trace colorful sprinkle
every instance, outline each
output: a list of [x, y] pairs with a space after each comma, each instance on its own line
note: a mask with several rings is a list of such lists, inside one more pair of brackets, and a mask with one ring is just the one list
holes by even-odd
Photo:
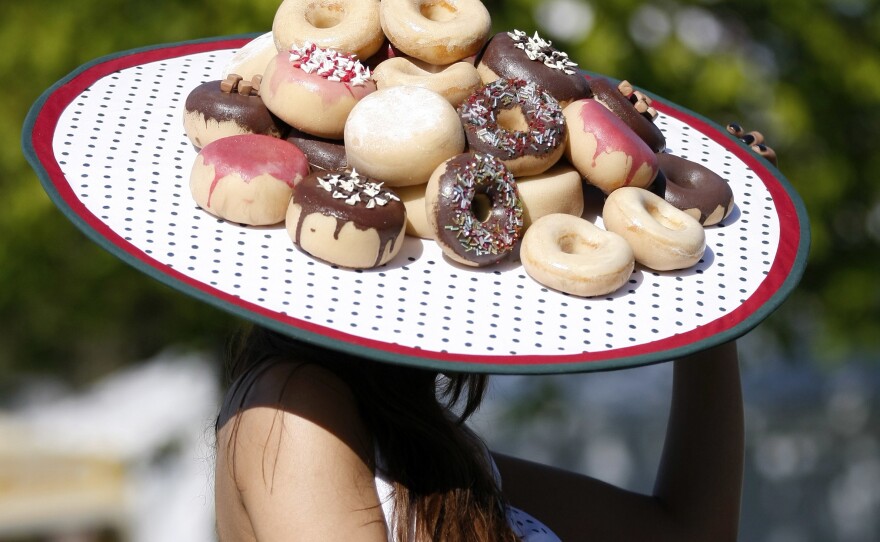
[[352, 55], [343, 53], [330, 49], [325, 49], [307, 41], [300, 47], [293, 45], [289, 50], [291, 62], [306, 73], [318, 75], [330, 81], [342, 82], [357, 86], [361, 86], [370, 80], [371, 74], [369, 68], [364, 66]]

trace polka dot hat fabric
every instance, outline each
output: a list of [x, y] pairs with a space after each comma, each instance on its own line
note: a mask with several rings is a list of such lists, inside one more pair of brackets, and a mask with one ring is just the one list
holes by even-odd
[[[703, 164], [728, 180], [734, 192], [736, 208], [720, 225], [706, 228], [707, 248], [704, 258], [693, 268], [675, 272], [656, 272], [637, 266], [628, 284], [612, 295], [587, 300], [552, 291], [531, 279], [516, 260], [485, 269], [473, 269], [450, 262], [433, 242], [408, 237], [400, 253], [391, 263], [373, 270], [354, 271], [326, 264], [296, 249], [283, 227], [246, 227], [217, 219], [197, 207], [189, 192], [189, 175], [196, 153], [182, 127], [183, 104], [190, 90], [206, 81], [220, 79], [224, 66], [241, 42], [218, 41], [167, 47], [118, 56], [86, 66], [43, 96], [28, 119], [32, 136], [24, 142], [52, 198], [78, 225], [107, 248], [161, 280], [227, 310], [304, 339], [378, 359], [445, 368], [499, 372], [554, 372], [617, 368], [656, 361], [740, 335], [758, 323], [794, 287], [806, 249], [804, 217], [798, 198], [783, 180], [714, 126], [657, 99], [659, 126], [668, 140], [669, 152]], [[601, 201], [588, 201], [585, 217], [601, 226]]]

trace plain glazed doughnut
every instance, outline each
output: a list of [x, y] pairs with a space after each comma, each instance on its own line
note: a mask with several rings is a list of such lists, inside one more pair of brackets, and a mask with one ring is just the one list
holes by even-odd
[[372, 76], [379, 90], [394, 86], [419, 86], [436, 92], [445, 98], [452, 106], [456, 107], [483, 84], [475, 67], [467, 62], [458, 62], [445, 66], [431, 65], [418, 60], [405, 57], [393, 57], [379, 64], [373, 71]]
[[407, 219], [406, 234], [415, 237], [426, 239], [434, 239], [434, 233], [426, 213], [425, 195], [426, 196], [427, 183], [423, 184], [399, 187], [394, 188], [395, 193], [399, 196], [405, 207], [407, 212]]
[[519, 239], [523, 226], [522, 207], [514, 178], [501, 161], [492, 155], [464, 153], [450, 159], [439, 166], [431, 176], [427, 186], [425, 199], [426, 213], [433, 230], [435, 240], [449, 259], [470, 266], [485, 266], [498, 262], [511, 252]]
[[484, 84], [501, 78], [518, 79], [535, 82], [553, 96], [563, 108], [573, 101], [592, 97], [590, 87], [583, 74], [578, 71], [577, 64], [569, 59], [567, 54], [553, 48], [551, 42], [543, 40], [536, 32], [532, 38], [517, 29], [511, 32], [501, 32], [492, 37], [477, 58], [477, 69]]
[[523, 206], [524, 227], [526, 230], [538, 219], [545, 215], [561, 213], [580, 217], [584, 210], [584, 199], [583, 182], [579, 173], [565, 161], [560, 161], [548, 170], [538, 175], [517, 178], [517, 187]]
[[550, 288], [570, 294], [585, 297], [603, 295], [616, 291], [627, 282], [634, 269], [634, 257], [632, 248], [621, 236], [607, 231], [581, 218], [563, 214], [551, 214], [538, 219], [524, 234], [520, 254], [520, 258], [526, 273], [538, 282]]
[[302, 47], [294, 47], [288, 52], [279, 52], [266, 68], [261, 89], [261, 95], [265, 104], [272, 112], [292, 126], [306, 133], [329, 139], [341, 139], [347, 117], [358, 101], [375, 90], [375, 84], [370, 78], [369, 70], [349, 55], [318, 47], [313, 44], [306, 44]]
[[304, 251], [324, 261], [349, 268], [373, 268], [390, 261], [401, 249], [406, 221], [404, 206], [396, 195], [380, 184], [353, 172], [315, 172], [298, 184], [289, 205], [286, 216], [286, 228], [293, 242]]
[[237, 74], [245, 80], [253, 80], [255, 76], [262, 76], [268, 63], [278, 52], [274, 43], [272, 32], [267, 32], [250, 41], [235, 53], [223, 69], [222, 75], [224, 79], [233, 74]]
[[653, 152], [662, 152], [666, 147], [665, 137], [660, 130], [654, 123], [657, 113], [652, 106], [652, 100], [639, 91], [634, 90], [632, 86], [627, 81], [623, 81], [619, 85], [615, 85], [605, 78], [599, 77], [590, 80], [590, 85], [594, 98], [600, 102], [616, 115], [628, 126], [650, 147]]
[[303, 46], [307, 42], [313, 43], [322, 48], [332, 49], [353, 55], [359, 59], [364, 60], [378, 52], [385, 40], [380, 23], [379, 10], [380, 0], [284, 0], [276, 11], [272, 26], [275, 46], [278, 52], [283, 52], [294, 46]]
[[397, 86], [377, 91], [360, 101], [352, 110], [345, 125], [344, 138], [348, 164], [361, 173], [395, 187], [426, 183], [434, 169], [445, 160], [462, 152], [465, 147], [465, 136], [458, 116], [454, 108], [439, 94], [421, 87]]
[[199, 85], [190, 92], [185, 101], [183, 123], [188, 137], [195, 147], [201, 148], [215, 140], [233, 135], [252, 133], [282, 138], [289, 128], [286, 124], [268, 110], [259, 94], [260, 76], [253, 81], [246, 81], [237, 75], [233, 75], [222, 81], [212, 81]]
[[491, 16], [480, 0], [382, 0], [380, 10], [381, 26], [389, 41], [406, 55], [437, 65], [447, 65], [477, 54], [491, 31]]
[[704, 227], [691, 216], [677, 209], [660, 197], [644, 189], [632, 187], [624, 187], [613, 192], [607, 197], [603, 210], [603, 220], [606, 230], [619, 234], [630, 244], [637, 262], [649, 268], [659, 271], [665, 271], [688, 268], [699, 262], [706, 248]]
[[465, 100], [458, 109], [470, 149], [474, 152], [492, 154], [502, 160], [514, 176], [526, 176], [541, 173], [557, 162], [564, 152], [566, 139], [566, 121], [557, 100], [535, 83], [522, 80], [499, 79], [484, 86]]
[[[733, 193], [728, 183], [714, 172], [702, 165], [671, 154], [659, 153], [658, 158], [659, 166], [665, 180], [662, 197], [674, 206], [692, 216], [705, 226], [715, 225], [728, 216], [733, 209], [734, 199]], [[655, 184], [660, 180], [659, 174]]]
[[253, 225], [273, 225], [283, 221], [293, 188], [310, 172], [305, 156], [299, 149], [286, 141], [264, 135], [244, 134], [219, 139], [205, 146], [197, 155], [191, 172], [190, 183], [191, 192], [197, 204], [203, 209], [221, 218], [237, 223]]
[[587, 181], [607, 194], [623, 186], [648, 187], [657, 174], [658, 166], [656, 154], [621, 120], [599, 102], [593, 99], [574, 101], [563, 110], [568, 126], [568, 140], [565, 152], [568, 159]]

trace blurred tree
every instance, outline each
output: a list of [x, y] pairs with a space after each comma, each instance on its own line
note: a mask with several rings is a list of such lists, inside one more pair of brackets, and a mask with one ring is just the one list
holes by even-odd
[[[760, 128], [780, 154], [782, 169], [802, 196], [811, 215], [814, 240], [809, 267], [799, 292], [764, 326], [789, 346], [813, 349], [820, 358], [837, 361], [853, 356], [876, 356], [880, 349], [880, 289], [876, 286], [880, 237], [880, 184], [874, 181], [880, 158], [874, 147], [880, 132], [880, 51], [880, 13], [874, 0], [685, 1], [487, 0], [496, 29], [538, 30], [587, 69], [624, 79], [722, 123], [737, 119], [749, 128]], [[120, 363], [142, 358], [169, 344], [216, 346], [236, 321], [145, 278], [89, 242], [54, 209], [15, 144], [0, 147], [0, 186], [10, 204], [0, 218], [0, 284], [0, 388], [14, 384], [18, 375], [48, 371], [83, 382]], [[6, 98], [0, 106], [0, 130], [19, 134], [27, 109], [45, 88], [84, 62], [116, 51], [159, 43], [269, 30], [279, 0], [80, 0], [74, 5], [42, 0], [4, 4], [0, 40], [0, 72], [7, 74]]]

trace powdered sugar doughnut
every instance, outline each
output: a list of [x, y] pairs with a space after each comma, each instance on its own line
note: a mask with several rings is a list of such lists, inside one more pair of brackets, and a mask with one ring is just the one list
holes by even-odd
[[564, 154], [566, 138], [566, 120], [557, 101], [536, 83], [522, 80], [500, 79], [485, 85], [465, 100], [458, 109], [471, 151], [495, 155], [501, 159], [514, 176], [526, 176], [541, 173], [554, 164]]
[[449, 101], [452, 106], [456, 107], [483, 84], [475, 67], [467, 62], [458, 62], [445, 66], [430, 65], [420, 60], [403, 57], [393, 57], [380, 63], [373, 71], [373, 78], [379, 89], [395, 86], [419, 86], [436, 92]]
[[190, 187], [194, 199], [201, 208], [221, 218], [237, 223], [253, 225], [272, 225], [283, 221], [294, 186], [309, 172], [307, 160], [303, 153], [293, 145], [282, 140], [265, 135], [245, 134], [226, 137], [207, 144], [197, 155], [191, 172]]
[[365, 59], [378, 52], [385, 40], [381, 27], [379, 15], [380, 0], [284, 0], [278, 8], [273, 21], [273, 30], [274, 40], [277, 51], [282, 52], [293, 46], [303, 46], [307, 42], [315, 44], [322, 48], [327, 48], [354, 55], [359, 59]]
[[286, 214], [286, 228], [293, 242], [306, 252], [325, 261], [348, 268], [372, 268], [388, 262], [399, 252], [403, 241], [406, 220], [404, 207], [395, 194], [377, 183], [354, 172], [315, 172], [299, 183], [292, 198]]
[[233, 74], [237, 74], [245, 80], [253, 80], [255, 76], [262, 76], [268, 64], [278, 52], [275, 45], [272, 32], [267, 32], [249, 42], [236, 52], [225, 66], [222, 73], [224, 79]]
[[593, 99], [574, 101], [563, 110], [568, 125], [568, 139], [565, 152], [567, 158], [588, 182], [594, 185], [607, 194], [623, 186], [648, 187], [655, 177], [659, 168], [656, 155], [626, 124], [599, 102]]
[[382, 0], [380, 9], [381, 27], [391, 43], [406, 55], [411, 56], [432, 64], [446, 65], [476, 54], [480, 49], [491, 31], [491, 18], [488, 11], [479, 0], [448, 0], [440, 1], [418, 0]]
[[427, 186], [425, 199], [426, 213], [433, 230], [436, 242], [450, 259], [469, 266], [485, 266], [498, 262], [510, 253], [518, 240], [523, 227], [522, 206], [514, 179], [502, 162], [492, 155], [464, 153], [454, 157], [440, 165], [431, 176]]
[[536, 281], [550, 288], [574, 295], [585, 297], [603, 295], [616, 291], [627, 282], [634, 269], [634, 255], [630, 245], [620, 235], [604, 230], [581, 218], [565, 214], [550, 214], [539, 219], [528, 229], [523, 237], [520, 255], [524, 270]]
[[603, 210], [603, 219], [606, 229], [623, 237], [631, 246], [637, 262], [655, 270], [664, 271], [688, 268], [699, 262], [705, 250], [705, 233], [702, 225], [691, 216], [677, 209], [659, 196], [641, 188], [631, 187], [623, 187], [613, 192], [607, 197]]
[[307, 44], [301, 47], [292, 47], [289, 52], [279, 52], [266, 68], [261, 89], [261, 95], [266, 106], [281, 119], [303, 132], [330, 139], [341, 139], [346, 119], [357, 102], [375, 90], [375, 84], [370, 78], [369, 70], [349, 55], [318, 47], [313, 44]]
[[462, 152], [465, 147], [465, 137], [456, 111], [444, 98], [435, 92], [419, 87], [397, 86], [376, 91], [363, 99], [352, 110], [345, 125], [344, 136], [348, 165], [363, 174], [381, 181], [393, 187], [426, 183], [434, 169], [445, 160]]

